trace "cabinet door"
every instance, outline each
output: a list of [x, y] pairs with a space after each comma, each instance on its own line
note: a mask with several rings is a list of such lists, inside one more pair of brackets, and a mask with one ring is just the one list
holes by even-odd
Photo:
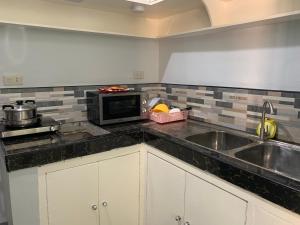
[[100, 181], [99, 185], [100, 207], [100, 225], [138, 225], [139, 221], [139, 153], [135, 153], [129, 155], [111, 159], [103, 161], [99, 163], [99, 177]]
[[176, 217], [180, 216], [182, 219], [184, 214], [184, 201], [185, 179], [185, 172], [177, 167], [151, 154], [148, 154], [148, 163], [147, 186], [147, 225], [177, 225], [181, 223], [176, 221]]
[[292, 225], [292, 224], [278, 217], [270, 212], [269, 212], [262, 208], [256, 207], [255, 206], [254, 213], [254, 220], [253, 225]]
[[49, 173], [46, 175], [47, 183], [48, 214], [49, 221], [49, 225], [99, 225], [99, 216], [97, 208], [98, 202], [98, 164], [95, 163], [54, 172]]
[[197, 177], [187, 173], [186, 178], [186, 188], [185, 211], [185, 221], [192, 225], [244, 225], [246, 221], [247, 202], [205, 181]]

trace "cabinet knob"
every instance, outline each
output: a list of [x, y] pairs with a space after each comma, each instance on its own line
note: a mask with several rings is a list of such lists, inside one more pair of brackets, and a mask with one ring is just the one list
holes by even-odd
[[54, 132], [56, 130], [54, 126], [50, 126], [50, 131]]
[[176, 216], [175, 219], [177, 222], [180, 222], [182, 218], [180, 216]]
[[102, 201], [102, 206], [105, 207], [109, 206], [108, 205], [108, 202], [104, 201], [103, 203]]
[[190, 225], [190, 223], [189, 222], [185, 222], [184, 225]]
[[92, 210], [97, 210], [98, 206], [97, 208], [97, 204], [96, 206], [95, 204], [91, 206]]

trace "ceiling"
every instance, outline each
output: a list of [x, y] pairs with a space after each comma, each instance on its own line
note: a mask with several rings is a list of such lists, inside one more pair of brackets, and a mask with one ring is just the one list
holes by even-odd
[[161, 18], [170, 16], [179, 13], [192, 10], [196, 8], [203, 7], [203, 4], [201, 0], [165, 0], [157, 4], [153, 5], [145, 5], [145, 12], [141, 13], [132, 12], [131, 7], [133, 3], [125, 0], [67, 0], [44, 0], [63, 4], [70, 4], [75, 5], [81, 7], [96, 9], [100, 10], [120, 13], [133, 14], [150, 18]]

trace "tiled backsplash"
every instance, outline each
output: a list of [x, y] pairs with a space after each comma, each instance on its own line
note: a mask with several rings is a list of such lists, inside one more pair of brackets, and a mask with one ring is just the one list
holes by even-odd
[[270, 116], [278, 122], [278, 139], [287, 141], [300, 143], [300, 92], [288, 92], [246, 89], [215, 87], [162, 84], [166, 88], [166, 92], [162, 96], [171, 100], [173, 105], [181, 107], [192, 106], [193, 109], [190, 115], [192, 118], [211, 123], [249, 132], [254, 134], [261, 117], [261, 113], [263, 102], [266, 100], [270, 100], [273, 104], [275, 108], [275, 115]]
[[[17, 100], [36, 100], [39, 112], [45, 116], [50, 116], [56, 120], [63, 122], [83, 121], [87, 121], [86, 102], [86, 91], [94, 91], [102, 85], [96, 85], [94, 86], [79, 86], [57, 87], [35, 88], [0, 89], [0, 105], [14, 102]], [[154, 97], [158, 95], [162, 88], [160, 84], [135, 84], [131, 85], [125, 85], [138, 91], [140, 90], [147, 91], [150, 97]], [[0, 116], [2, 119], [3, 115], [1, 110]]]
[[[264, 100], [271, 100], [276, 109], [275, 111], [276, 115], [271, 115], [278, 123], [279, 127], [278, 138], [287, 141], [300, 143], [300, 92], [287, 92], [259, 90], [231, 88], [211, 87], [188, 85], [156, 84], [135, 84], [127, 86], [136, 90], [140, 90], [147, 91], [151, 97], [160, 96], [169, 99], [173, 105], [183, 108], [192, 105], [191, 118], [223, 126], [254, 133], [261, 115], [261, 108]], [[102, 85], [96, 85], [94, 86], [51, 87], [42, 88], [0, 89], [0, 105], [1, 105], [21, 99], [32, 99], [36, 100], [39, 107], [39, 112], [46, 116], [50, 116], [57, 120], [64, 122], [78, 121], [82, 121], [86, 120], [86, 91], [94, 91]]]

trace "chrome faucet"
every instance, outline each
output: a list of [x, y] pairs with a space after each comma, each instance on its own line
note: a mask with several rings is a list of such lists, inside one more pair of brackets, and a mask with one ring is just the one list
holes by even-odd
[[267, 106], [269, 107], [270, 111], [271, 114], [275, 114], [274, 112], [274, 108], [273, 104], [269, 101], [265, 101], [263, 105], [262, 112], [261, 125], [260, 134], [260, 138], [262, 141], [266, 141], [265, 140], [268, 134], [268, 130], [266, 129], [265, 128], [265, 121], [267, 110]]

